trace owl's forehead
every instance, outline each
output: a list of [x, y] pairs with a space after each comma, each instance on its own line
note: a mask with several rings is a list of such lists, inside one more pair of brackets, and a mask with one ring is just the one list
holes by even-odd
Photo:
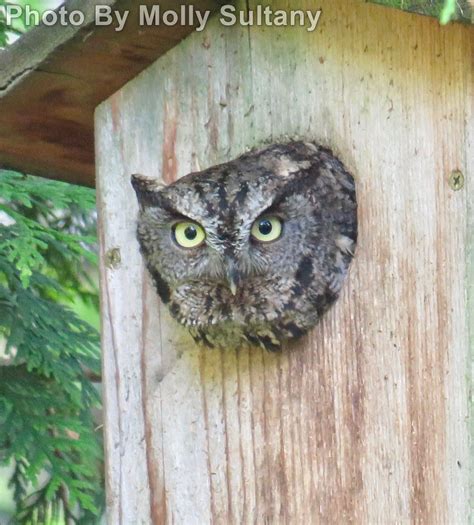
[[231, 219], [236, 222], [257, 216], [264, 208], [270, 207], [275, 197], [275, 193], [285, 183], [269, 169], [259, 164], [249, 165], [239, 165], [235, 163], [229, 163], [201, 172], [191, 174], [179, 180], [172, 186], [168, 188], [168, 195], [173, 201], [178, 211], [184, 215], [199, 221], [223, 221]]
[[197, 221], [205, 222], [207, 226], [224, 222], [235, 224], [243, 224], [254, 219], [274, 203], [275, 199], [284, 192], [287, 185], [311, 168], [319, 166], [325, 154], [315, 144], [300, 142], [293, 142], [286, 144], [276, 144], [258, 151], [248, 153], [230, 162], [212, 167], [201, 172], [188, 174], [164, 190], [178, 212]]

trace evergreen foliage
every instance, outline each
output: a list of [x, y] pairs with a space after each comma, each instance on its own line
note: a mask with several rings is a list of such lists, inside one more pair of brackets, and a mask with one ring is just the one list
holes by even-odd
[[20, 19], [14, 24], [8, 26], [2, 12], [2, 7], [7, 5], [7, 0], [0, 0], [0, 48], [6, 47], [9, 42], [11, 41], [13, 36], [22, 34], [26, 28]]
[[17, 507], [16, 524], [55, 524], [65, 522], [95, 524], [102, 507], [101, 445], [99, 432], [95, 430], [90, 410], [100, 404], [97, 390], [87, 377], [100, 374], [98, 334], [91, 326], [77, 316], [68, 306], [78, 295], [85, 303], [97, 305], [97, 292], [89, 276], [96, 264], [94, 211], [95, 196], [92, 190], [0, 170], [0, 341], [6, 344], [5, 353], [0, 355], [0, 465], [14, 464], [14, 472], [10, 481]]

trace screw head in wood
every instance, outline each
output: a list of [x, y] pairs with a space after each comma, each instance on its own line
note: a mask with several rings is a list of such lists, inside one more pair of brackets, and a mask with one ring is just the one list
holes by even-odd
[[453, 170], [450, 175], [448, 181], [449, 185], [452, 190], [457, 191], [463, 188], [464, 184], [464, 177], [463, 173], [459, 170]]

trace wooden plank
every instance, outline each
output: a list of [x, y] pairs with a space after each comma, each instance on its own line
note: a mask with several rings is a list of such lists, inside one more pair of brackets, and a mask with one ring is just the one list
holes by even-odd
[[[468, 153], [473, 151], [474, 147], [474, 97], [471, 96], [467, 108], [467, 130], [465, 143], [466, 159], [466, 171], [464, 180], [466, 185], [467, 205], [466, 253], [467, 312], [467, 316], [469, 347], [466, 378], [469, 405], [467, 417], [470, 440], [470, 463], [471, 481], [473, 476], [474, 462], [474, 422], [474, 376], [472, 372], [472, 365], [474, 362], [474, 186], [472, 174], [474, 173], [474, 155]], [[474, 487], [471, 483], [470, 501], [472, 510], [472, 502], [474, 502]], [[474, 85], [474, 74], [471, 74], [471, 85]], [[471, 48], [471, 56], [474, 56], [474, 44]], [[474, 515], [471, 509], [471, 522]]]
[[[96, 114], [98, 181], [101, 241], [102, 340], [103, 350], [109, 523], [124, 523], [468, 523], [469, 456], [467, 418], [468, 325], [473, 322], [465, 301], [467, 272], [472, 286], [472, 230], [466, 246], [466, 228], [469, 223], [466, 188], [453, 192], [447, 179], [454, 168], [472, 174], [473, 145], [472, 116], [474, 31], [460, 23], [441, 28], [435, 20], [406, 14], [354, 1], [349, 11], [345, 0], [321, 0], [323, 15], [316, 33], [299, 28], [222, 27], [215, 18], [204, 33], [192, 35], [99, 107]], [[197, 349], [161, 307], [139, 254], [135, 234], [136, 205], [129, 174], [139, 172], [170, 182], [190, 171], [224, 161], [261, 142], [290, 136], [314, 138], [332, 147], [357, 176], [360, 236], [357, 255], [340, 301], [300, 346], [275, 355], [258, 350], [225, 352]], [[273, 7], [289, 8], [290, 1], [278, 0]], [[300, 8], [313, 8], [313, 2], [304, 0]]]
[[[0, 166], [52, 178], [93, 186], [95, 180], [93, 113], [96, 106], [194, 30], [193, 25], [161, 26], [139, 26], [138, 10], [140, 5], [155, 5], [151, 0], [138, 3], [131, 0], [68, 0], [66, 4], [68, 11], [78, 10], [84, 12], [85, 20], [83, 27], [65, 26], [39, 26], [30, 31], [12, 46], [0, 52]], [[109, 5], [122, 12], [130, 11], [124, 30], [116, 33], [115, 26], [95, 26], [95, 5]], [[197, 10], [216, 9], [219, 2], [212, 0], [185, 0], [178, 5], [194, 5]], [[164, 0], [159, 2], [162, 10], [178, 8], [175, 1]]]
[[[403, 10], [409, 12], [435, 17], [439, 20], [445, 4], [445, 0], [368, 0], [374, 3]], [[468, 23], [474, 23], [474, 13], [472, 0], [455, 0], [455, 11], [453, 15], [452, 20]]]

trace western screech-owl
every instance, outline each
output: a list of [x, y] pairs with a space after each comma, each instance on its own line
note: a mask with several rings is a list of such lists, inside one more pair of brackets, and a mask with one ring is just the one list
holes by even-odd
[[208, 346], [229, 347], [259, 345], [269, 350], [277, 350], [283, 341], [301, 336], [313, 326], [337, 297], [354, 252], [357, 235], [357, 205], [353, 178], [330, 150], [313, 143], [296, 141], [271, 146], [241, 156], [233, 161], [190, 174], [167, 186], [136, 174], [131, 178], [139, 201], [138, 238], [145, 261], [162, 301], [168, 306], [172, 316], [189, 329], [195, 340]]

